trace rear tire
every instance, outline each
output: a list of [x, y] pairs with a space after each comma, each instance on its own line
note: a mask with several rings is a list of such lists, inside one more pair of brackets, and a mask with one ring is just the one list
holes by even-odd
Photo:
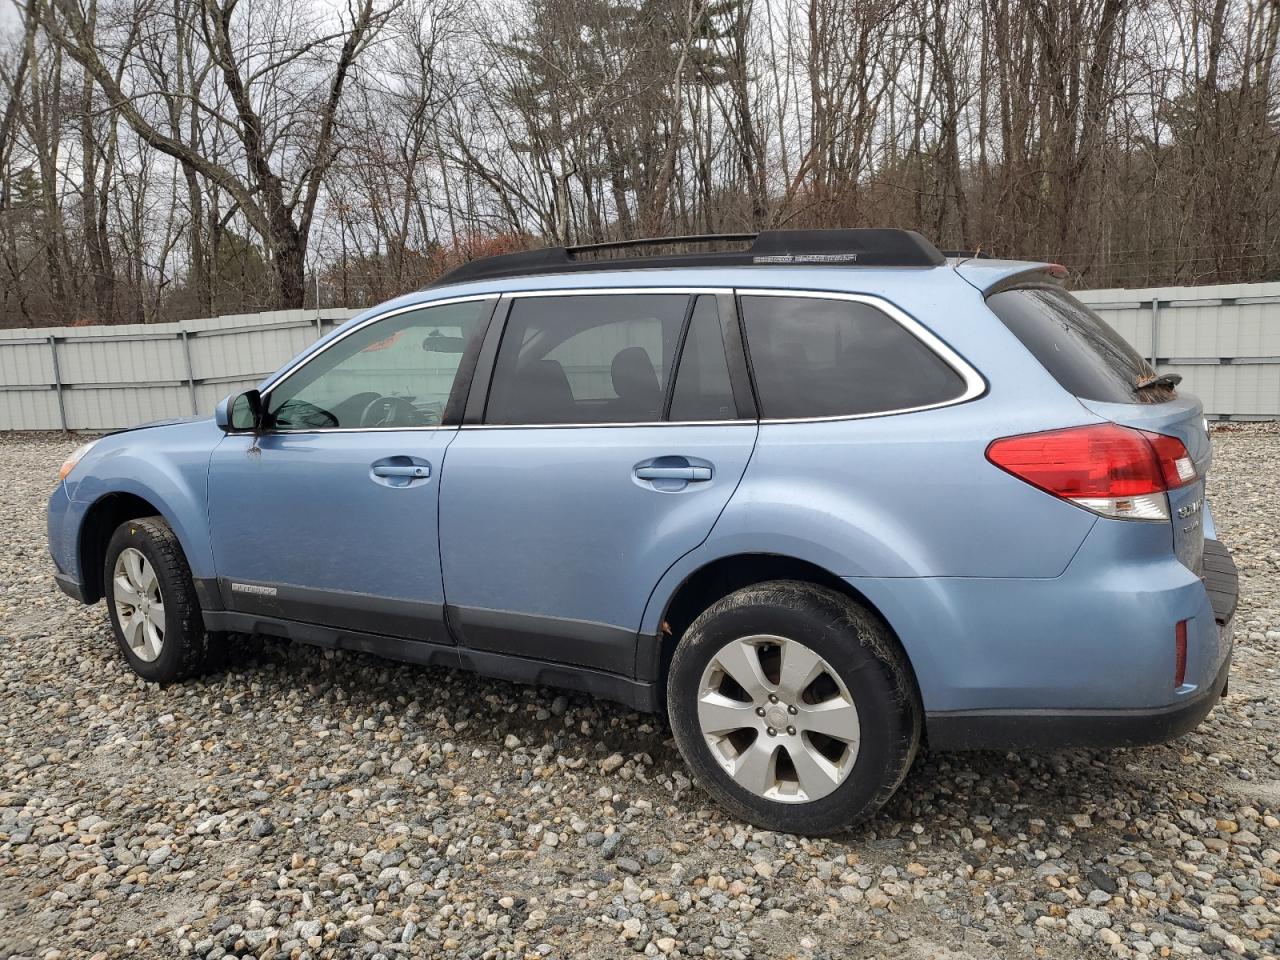
[[160, 516], [132, 519], [120, 525], [110, 539], [105, 556], [103, 582], [110, 619], [121, 652], [134, 673], [146, 680], [164, 684], [187, 679], [205, 671], [213, 663], [214, 637], [205, 630], [201, 610], [189, 567], [174, 532]]
[[675, 740], [700, 784], [732, 815], [767, 830], [820, 836], [841, 831], [875, 813], [895, 791], [911, 766], [921, 739], [922, 713], [909, 664], [885, 623], [842, 594], [804, 582], [776, 581], [746, 587], [716, 602], [694, 621], [681, 639], [672, 660], [667, 693], [670, 720]]

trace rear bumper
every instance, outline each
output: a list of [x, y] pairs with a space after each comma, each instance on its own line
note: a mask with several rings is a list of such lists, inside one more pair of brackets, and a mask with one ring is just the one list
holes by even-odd
[[[1042, 580], [951, 578], [850, 581], [893, 625], [913, 665], [926, 714], [927, 738], [934, 747], [957, 749], [1133, 745], [1160, 742], [1182, 735], [1201, 721], [1222, 693], [1230, 663], [1237, 585], [1235, 568], [1225, 548], [1215, 540], [1206, 542], [1203, 580], [1170, 554], [1167, 526], [1120, 527], [1124, 521], [1100, 521], [1062, 577]], [[1186, 622], [1188, 646], [1184, 681], [1175, 688], [1175, 625]]]
[[946, 750], [1011, 749], [1015, 748], [1054, 749], [1076, 746], [1103, 748], [1152, 745], [1175, 739], [1191, 731], [1202, 722], [1226, 691], [1231, 655], [1229, 646], [1227, 655], [1215, 679], [1196, 697], [1161, 708], [1119, 711], [1089, 710], [1067, 711], [1002, 711], [929, 714], [927, 718], [928, 743], [932, 749]]
[[1238, 601], [1238, 571], [1226, 547], [1217, 540], [1205, 540], [1202, 578], [1218, 631], [1219, 649], [1225, 652], [1215, 675], [1192, 695], [1180, 701], [1160, 707], [1125, 710], [1013, 710], [936, 712], [927, 714], [928, 741], [933, 748], [945, 750], [1032, 748], [1049, 749], [1073, 746], [1108, 747], [1141, 746], [1167, 742], [1194, 730], [1226, 692], [1233, 646], [1234, 618]]

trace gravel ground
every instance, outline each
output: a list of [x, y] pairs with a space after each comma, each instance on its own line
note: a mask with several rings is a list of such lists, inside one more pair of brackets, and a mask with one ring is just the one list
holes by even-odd
[[1196, 732], [1171, 745], [1131, 751], [1030, 754], [924, 754], [887, 810], [852, 836], [816, 841], [754, 830], [725, 816], [689, 781], [664, 722], [585, 698], [268, 640], [237, 640], [232, 670], [166, 690], [133, 679], [116, 653], [103, 606], [81, 607], [55, 591], [44, 543], [44, 501], [68, 442], [23, 436], [0, 443], [0, 863], [0, 957], [627, 957], [636, 956], [893, 958], [1275, 956], [1280, 936], [1280, 763], [1277, 653], [1280, 648], [1280, 428], [1244, 425], [1217, 432], [1213, 512], [1241, 567], [1243, 591], [1230, 696]]

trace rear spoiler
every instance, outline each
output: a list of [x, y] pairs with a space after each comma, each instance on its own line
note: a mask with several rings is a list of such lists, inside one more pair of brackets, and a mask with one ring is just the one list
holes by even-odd
[[968, 283], [986, 297], [1012, 287], [1038, 283], [1059, 286], [1069, 273], [1064, 266], [1052, 263], [1031, 263], [1023, 261], [1012, 261], [981, 259], [969, 259], [955, 265], [956, 272]]

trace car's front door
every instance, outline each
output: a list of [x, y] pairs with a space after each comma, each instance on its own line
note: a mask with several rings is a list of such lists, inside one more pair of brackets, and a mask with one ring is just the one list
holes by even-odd
[[272, 384], [264, 395], [265, 427], [260, 433], [230, 433], [213, 452], [209, 478], [210, 529], [222, 601], [229, 611], [399, 638], [446, 643], [437, 523], [439, 476], [444, 451], [457, 427], [444, 425], [451, 394], [464, 391], [469, 369], [495, 300], [472, 298], [392, 310], [343, 334]]
[[478, 650], [566, 663], [630, 676], [634, 673], [637, 633], [650, 592], [670, 565], [705, 540], [744, 472], [758, 432], [745, 375], [730, 377], [724, 334], [737, 338], [731, 297], [659, 291], [515, 296], [504, 302], [506, 316], [487, 394], [483, 392], [488, 342], [467, 411], [467, 421], [450, 446], [441, 487], [441, 534], [444, 581], [449, 619], [461, 645]]

